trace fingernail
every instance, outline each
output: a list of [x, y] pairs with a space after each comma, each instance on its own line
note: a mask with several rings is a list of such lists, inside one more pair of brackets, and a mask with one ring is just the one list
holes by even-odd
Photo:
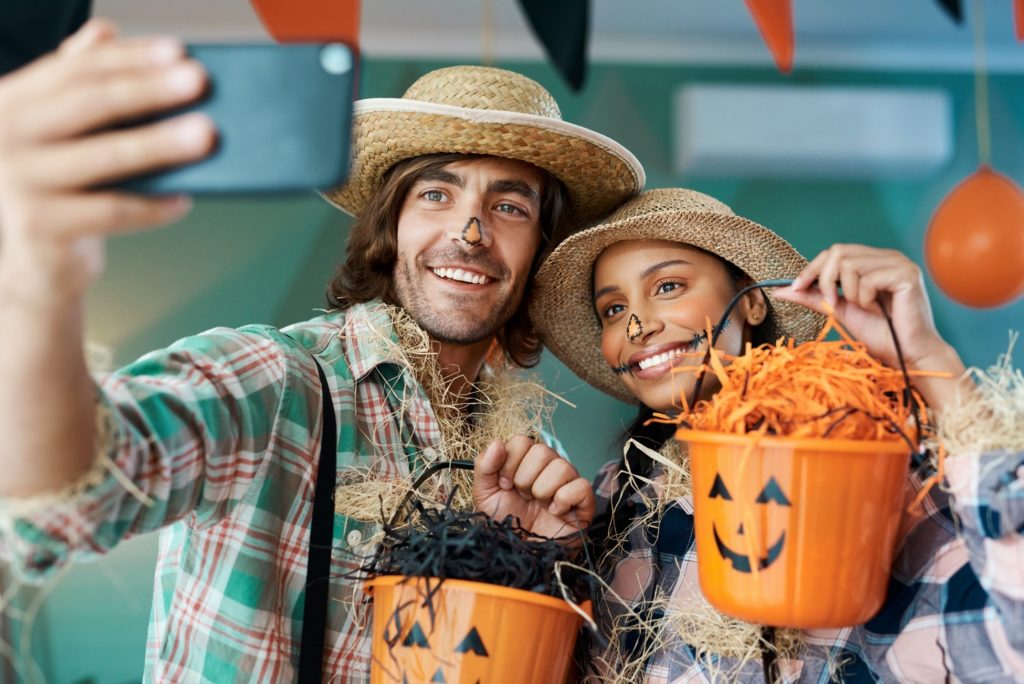
[[191, 94], [196, 92], [202, 87], [203, 75], [201, 68], [194, 64], [188, 63], [175, 66], [168, 71], [165, 77], [168, 89], [176, 93], [187, 94]]
[[499, 485], [502, 489], [507, 490], [512, 489], [513, 485], [512, 481], [502, 476], [499, 480]]
[[173, 38], [161, 38], [154, 41], [149, 49], [149, 58], [153, 64], [164, 64], [172, 62], [178, 59], [185, 54], [185, 46], [181, 41]]
[[206, 115], [195, 113], [182, 116], [175, 124], [175, 134], [180, 144], [190, 150], [201, 151], [206, 149], [210, 145], [211, 137], [216, 134], [212, 122]]
[[549, 505], [548, 510], [551, 514], [557, 515], [558, 513], [559, 508], [557, 504], [553, 502], [553, 503]]

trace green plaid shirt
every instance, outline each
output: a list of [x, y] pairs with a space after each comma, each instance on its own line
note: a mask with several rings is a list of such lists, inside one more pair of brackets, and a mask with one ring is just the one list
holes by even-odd
[[[299, 653], [310, 521], [321, 434], [321, 391], [313, 356], [324, 366], [338, 419], [338, 479], [351, 468], [370, 468], [381, 477], [406, 477], [419, 456], [429, 459], [440, 440], [439, 427], [424, 390], [394, 355], [395, 332], [387, 310], [372, 302], [280, 330], [265, 326], [210, 330], [147, 356], [98, 382], [99, 403], [109, 416], [109, 457], [152, 502], [145, 504], [107, 470], [74, 498], [31, 515], [0, 520], [0, 553], [23, 579], [42, 580], [66, 563], [105, 551], [128, 537], [162, 528], [146, 657], [145, 680], [161, 682], [293, 682]], [[336, 514], [324, 673], [331, 682], [367, 681], [370, 658], [366, 605], [359, 584], [341, 577], [373, 550], [363, 542], [374, 533], [364, 525]]]

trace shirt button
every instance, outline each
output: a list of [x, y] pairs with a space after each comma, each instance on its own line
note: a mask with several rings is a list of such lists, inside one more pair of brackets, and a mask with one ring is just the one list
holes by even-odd
[[360, 545], [363, 539], [362, 534], [359, 530], [353, 530], [349, 531], [346, 537], [346, 541], [350, 547], [356, 547]]

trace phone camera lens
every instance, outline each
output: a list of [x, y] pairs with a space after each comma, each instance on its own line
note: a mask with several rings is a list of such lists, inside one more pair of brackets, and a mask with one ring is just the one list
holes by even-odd
[[344, 45], [338, 44], [329, 44], [324, 47], [320, 54], [320, 61], [322, 66], [328, 73], [338, 75], [348, 72], [352, 66], [352, 61], [350, 51]]

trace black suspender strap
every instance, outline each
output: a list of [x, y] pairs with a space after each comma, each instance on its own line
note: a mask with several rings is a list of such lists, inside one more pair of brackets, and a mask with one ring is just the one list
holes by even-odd
[[298, 681], [303, 684], [321, 682], [330, 580], [330, 564], [333, 536], [333, 492], [336, 480], [336, 419], [327, 379], [318, 361], [317, 368], [321, 384], [323, 400], [323, 409], [321, 447], [315, 487], [315, 496], [312, 514], [299, 660]]

